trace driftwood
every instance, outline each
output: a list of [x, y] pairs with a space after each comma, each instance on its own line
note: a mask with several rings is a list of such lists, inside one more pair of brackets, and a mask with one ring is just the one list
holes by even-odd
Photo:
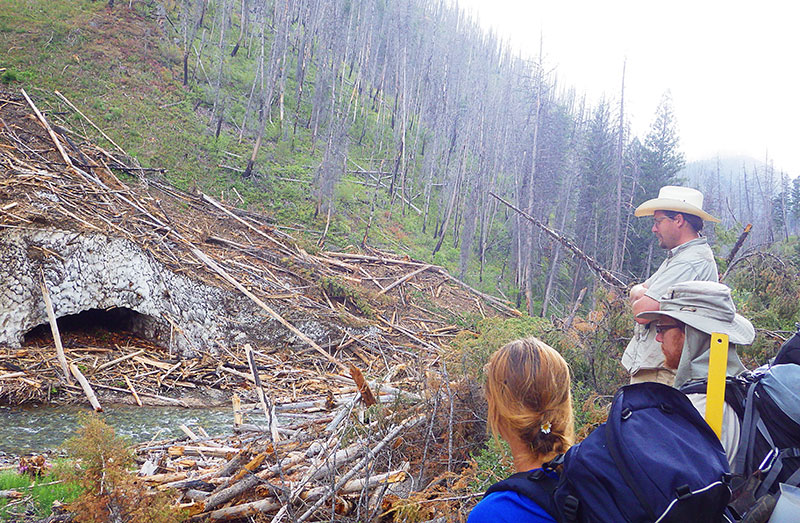
[[69, 368], [71, 372], [79, 382], [95, 412], [103, 412], [103, 409], [98, 400], [91, 386], [79, 369], [74, 363], [71, 363]]
[[398, 436], [402, 432], [424, 420], [426, 416], [418, 416], [408, 420], [393, 429], [354, 467], [340, 479], [336, 482], [334, 487], [330, 489], [313, 505], [297, 519], [297, 523], [301, 523], [306, 520], [332, 496], [357, 473], [384, 447]]
[[127, 375], [125, 375], [124, 378], [128, 387], [136, 402], [139, 407], [143, 406], [143, 405], [140, 398], [133, 385]]

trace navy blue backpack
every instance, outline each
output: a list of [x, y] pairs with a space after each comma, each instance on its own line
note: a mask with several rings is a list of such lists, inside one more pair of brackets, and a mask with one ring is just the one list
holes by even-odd
[[541, 470], [516, 474], [490, 487], [486, 493], [510, 490], [530, 498], [556, 519], [563, 522], [685, 522], [689, 521], [718, 522], [730, 520], [726, 507], [731, 496], [729, 468], [725, 453], [717, 437], [686, 396], [674, 388], [656, 383], [642, 383], [623, 387], [615, 395], [607, 422], [597, 428], [586, 439], [543, 467], [558, 473], [559, 480]]

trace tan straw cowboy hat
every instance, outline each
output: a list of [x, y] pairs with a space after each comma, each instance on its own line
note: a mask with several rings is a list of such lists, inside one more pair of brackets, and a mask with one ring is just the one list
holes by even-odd
[[674, 186], [664, 186], [660, 190], [657, 198], [648, 200], [637, 207], [634, 213], [635, 217], [649, 216], [653, 215], [655, 211], [671, 211], [695, 215], [704, 220], [714, 222], [720, 222], [720, 220], [703, 211], [703, 195], [700, 191], [688, 187]]

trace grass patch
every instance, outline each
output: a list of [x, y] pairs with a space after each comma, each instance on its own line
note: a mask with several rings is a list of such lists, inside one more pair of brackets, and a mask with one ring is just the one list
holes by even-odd
[[20, 521], [28, 510], [32, 510], [34, 516], [38, 518], [47, 517], [52, 511], [52, 506], [55, 501], [66, 504], [75, 500], [84, 491], [76, 481], [69, 480], [66, 471], [71, 467], [70, 462], [58, 462], [51, 471], [37, 477], [33, 477], [27, 474], [20, 474], [13, 470], [0, 471], [0, 490], [16, 490], [31, 498], [21, 503], [13, 499], [0, 499], [0, 521]]

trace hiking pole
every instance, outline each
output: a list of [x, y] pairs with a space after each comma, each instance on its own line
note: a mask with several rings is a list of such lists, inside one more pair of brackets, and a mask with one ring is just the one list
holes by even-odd
[[726, 379], [727, 356], [729, 344], [729, 335], [713, 332], [711, 338], [705, 416], [705, 420], [720, 439], [721, 437]]

